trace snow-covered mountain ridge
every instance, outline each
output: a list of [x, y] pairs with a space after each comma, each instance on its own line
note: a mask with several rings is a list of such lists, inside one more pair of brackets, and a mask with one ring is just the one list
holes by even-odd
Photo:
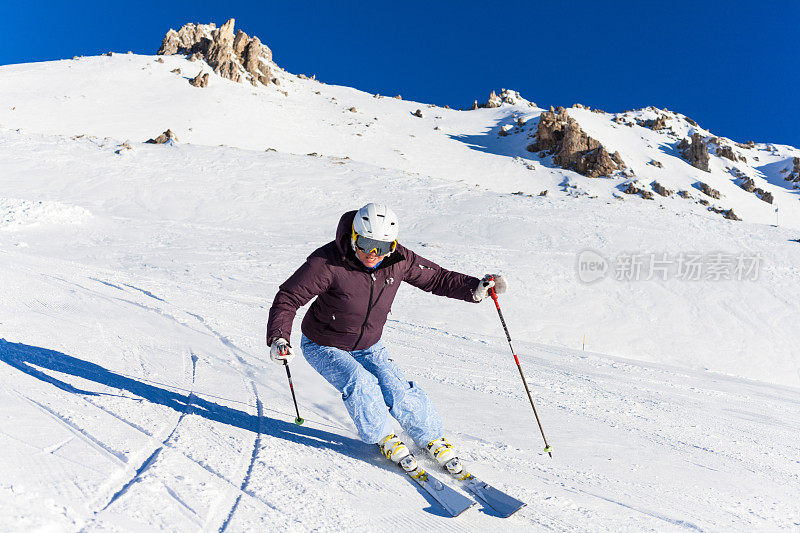
[[[268, 84], [236, 83], [217, 74], [196, 53], [189, 62], [184, 55], [144, 56], [117, 54], [37, 64], [0, 67], [0, 125], [6, 128], [67, 135], [85, 134], [141, 142], [170, 128], [182, 143], [234, 146], [252, 150], [272, 149], [289, 153], [345, 157], [382, 167], [398, 169], [484, 186], [499, 192], [537, 194], [546, 189], [550, 195], [586, 195], [637, 202], [640, 194], [626, 195], [621, 192], [643, 190], [654, 195], [653, 205], [680, 210], [690, 205], [698, 211], [734, 209], [737, 216], [750, 222], [775, 223], [775, 207], [780, 209], [782, 224], [800, 228], [800, 204], [794, 178], [800, 179], [800, 150], [793, 147], [760, 143], [743, 144], [717, 137], [681, 114], [650, 108], [620, 113], [596, 112], [577, 105], [566, 111], [584, 131], [611, 152], [619, 152], [625, 165], [607, 179], [588, 178], [556, 166], [550, 153], [526, 151], [534, 140], [541, 110], [511, 90], [486, 102], [492, 107], [461, 111], [374, 95], [346, 87], [333, 86], [286, 72], [271, 61], [271, 51], [258, 42], [260, 62], [269, 59]], [[230, 77], [255, 80], [244, 68], [248, 36], [234, 38], [232, 21], [217, 30], [201, 25], [191, 29], [196, 39], [208, 41], [209, 33], [226, 29], [232, 50], [244, 49], [241, 59], [234, 57], [220, 67], [218, 56], [214, 56], [215, 69]], [[709, 173], [694, 167], [680, 156], [679, 143], [698, 132], [710, 152]], [[193, 87], [187, 82], [202, 72], [210, 74], [211, 84], [204, 88]], [[749, 179], [748, 189], [758, 188], [773, 195], [771, 204], [741, 187]], [[654, 192], [654, 181], [675, 193], [666, 198]], [[703, 182], [720, 194], [718, 199], [701, 192]]]

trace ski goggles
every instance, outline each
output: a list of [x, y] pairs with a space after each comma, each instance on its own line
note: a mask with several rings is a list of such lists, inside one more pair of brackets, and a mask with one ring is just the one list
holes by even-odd
[[391, 241], [392, 242], [378, 240], [360, 235], [353, 231], [353, 241], [356, 247], [365, 254], [374, 253], [375, 255], [382, 256], [386, 255], [394, 251], [397, 245], [397, 240]]

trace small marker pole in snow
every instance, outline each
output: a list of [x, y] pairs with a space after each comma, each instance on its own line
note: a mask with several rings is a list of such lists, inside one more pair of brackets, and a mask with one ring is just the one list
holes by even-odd
[[544, 452], [547, 452], [550, 457], [552, 457], [552, 448], [547, 442], [546, 438], [533, 401], [532, 396], [525, 378], [518, 358], [513, 347], [510, 335], [503, 316], [499, 303], [497, 294], [493, 287], [489, 287], [489, 293], [495, 303], [498, 314], [504, 330], [516, 364], [523, 382], [527, 394], [537, 422], [545, 444]]
[[300, 417], [294, 389], [291, 375], [289, 367], [288, 362], [284, 362], [285, 366], [290, 389], [294, 403], [296, 414], [295, 424], [300, 425], [304, 424], [304, 418]]

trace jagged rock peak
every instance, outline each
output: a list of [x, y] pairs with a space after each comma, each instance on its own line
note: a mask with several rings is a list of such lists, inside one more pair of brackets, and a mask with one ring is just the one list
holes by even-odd
[[471, 109], [477, 109], [478, 107], [491, 108], [497, 108], [504, 104], [536, 107], [536, 104], [523, 98], [518, 91], [502, 89], [499, 95], [494, 91], [492, 91], [487, 102], [483, 105], [477, 104], [477, 100]]
[[189, 23], [177, 31], [171, 29], [167, 32], [157, 53], [159, 55], [183, 54], [195, 59], [203, 59], [213, 68], [215, 73], [225, 78], [238, 82], [242, 82], [243, 77], [254, 83], [259, 82], [267, 86], [271, 79], [272, 51], [256, 37], [249, 37], [242, 29], [234, 34], [235, 19], [230, 19], [218, 29], [214, 23], [207, 24]]

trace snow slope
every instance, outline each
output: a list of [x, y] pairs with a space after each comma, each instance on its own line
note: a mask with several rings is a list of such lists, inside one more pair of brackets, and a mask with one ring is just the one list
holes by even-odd
[[[800, 362], [797, 355], [798, 247], [790, 225], [726, 221], [685, 200], [614, 200], [618, 180], [590, 180], [531, 159], [519, 161], [515, 135], [495, 139], [490, 129], [522, 110], [512, 107], [464, 112], [436, 109], [283, 76], [282, 89], [246, 87], [215, 78], [207, 89], [194, 89], [170, 69], [200, 67], [180, 59], [124, 55], [0, 68], [0, 95], [17, 109], [0, 109], [0, 338], [0, 520], [14, 530], [356, 530], [415, 529], [430, 530], [796, 530], [800, 525], [796, 496], [799, 479]], [[555, 455], [547, 458], [493, 306], [443, 300], [408, 287], [400, 291], [384, 336], [397, 363], [436, 401], [449, 435], [473, 470], [529, 504], [505, 522], [477, 508], [456, 519], [442, 517], [430, 501], [357, 437], [337, 394], [299, 357], [292, 368], [305, 426], [296, 427], [284, 373], [269, 362], [263, 344], [266, 314], [276, 289], [311, 250], [331, 239], [339, 214], [371, 200], [389, 201], [401, 215], [403, 243], [445, 266], [476, 275], [501, 270], [513, 285], [501, 303]], [[577, 256], [589, 248], [609, 258], [632, 252], [760, 253], [763, 265], [757, 280], [683, 281], [676, 279], [581, 283], [576, 273]], [[591, 136], [613, 128], [608, 116], [571, 109]], [[618, 148], [628, 162], [650, 157], [648, 149], [620, 136]], [[182, 142], [170, 147], [140, 144], [170, 126]], [[697, 179], [673, 160], [675, 186]], [[599, 194], [575, 195], [557, 186], [566, 180]], [[508, 194], [551, 187], [549, 197]], [[735, 208], [744, 211], [754, 196], [743, 192]], [[776, 161], [797, 151], [777, 146]], [[714, 183], [729, 199], [739, 194]], [[134, 147], [116, 154], [125, 138]], [[410, 116], [420, 106], [427, 118]]]
[[[183, 143], [233, 146], [253, 150], [273, 149], [288, 153], [346, 157], [372, 165], [480, 185], [499, 192], [521, 191], [536, 194], [545, 189], [556, 195], [580, 193], [605, 199], [614, 195], [636, 203], [642, 199], [620, 194], [618, 187], [631, 176], [608, 179], [592, 179], [552, 167], [549, 157], [543, 160], [526, 150], [542, 110], [526, 103], [465, 112], [368, 94], [348, 87], [334, 86], [295, 76], [275, 67], [280, 86], [258, 87], [233, 82], [215, 75], [204, 62], [189, 62], [182, 56], [164, 56], [159, 64], [153, 56], [116, 54], [36, 64], [0, 66], [0, 125], [43, 133], [71, 135], [85, 134], [141, 142], [170, 128]], [[703, 197], [696, 186], [702, 180], [724, 195], [712, 204], [725, 209], [732, 208], [747, 221], [774, 224], [776, 206], [781, 208], [781, 225], [800, 229], [799, 191], [784, 179], [800, 149], [763, 143], [747, 148], [732, 146], [747, 162], [734, 162], [712, 154], [711, 174], [694, 168], [680, 158], [675, 147], [681, 139], [697, 131], [707, 137], [712, 133], [688, 122], [684, 116], [651, 108], [614, 115], [572, 107], [569, 111], [587, 133], [602, 142], [611, 152], [619, 150], [633, 174], [648, 190], [652, 181], [692, 192], [695, 200], [656, 197], [668, 209], [707, 212], [696, 200]], [[767, 204], [736, 185], [742, 176], [752, 178], [757, 186], [775, 194], [775, 204]], [[666, 130], [655, 132], [637, 123], [666, 113], [673, 135]], [[212, 82], [204, 89], [191, 87], [187, 81], [201, 71], [210, 72]], [[529, 122], [502, 138], [498, 130], [516, 123], [516, 116]], [[653, 159], [664, 164], [660, 169], [649, 164]], [[617, 116], [632, 127], [612, 121]], [[419, 108], [424, 118], [412, 115]]]

